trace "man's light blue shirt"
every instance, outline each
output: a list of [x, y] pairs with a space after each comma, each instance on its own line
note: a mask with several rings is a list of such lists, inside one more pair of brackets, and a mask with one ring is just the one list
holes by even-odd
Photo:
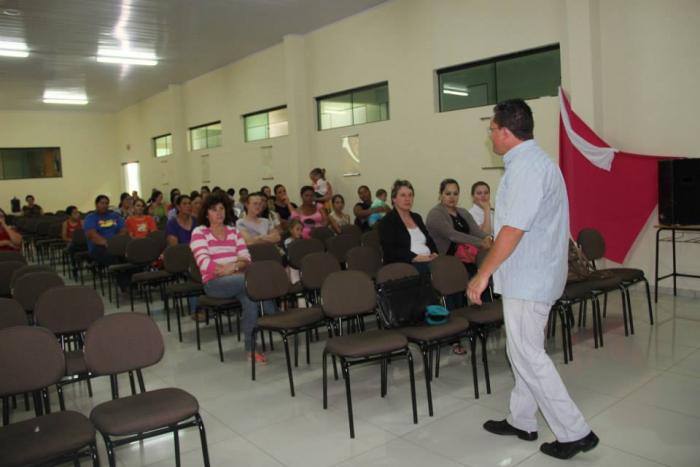
[[509, 150], [504, 156], [505, 170], [497, 195], [495, 214], [495, 232], [497, 236], [502, 227], [510, 226], [525, 232], [510, 257], [500, 265], [494, 274], [495, 291], [507, 298], [540, 302], [552, 304], [561, 296], [567, 279], [568, 263], [569, 218], [567, 193], [561, 172], [544, 151], [534, 140], [527, 140]]

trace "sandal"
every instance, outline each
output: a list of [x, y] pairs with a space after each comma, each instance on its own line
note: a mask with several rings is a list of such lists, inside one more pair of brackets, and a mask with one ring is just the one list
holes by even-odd
[[466, 354], [466, 350], [461, 344], [457, 343], [452, 345], [452, 352], [457, 355], [462, 355]]
[[[254, 354], [256, 364], [262, 364], [264, 365], [268, 363], [268, 361], [264, 353], [256, 352]], [[248, 355], [248, 359], [249, 361], [252, 359], [253, 353], [249, 351]]]

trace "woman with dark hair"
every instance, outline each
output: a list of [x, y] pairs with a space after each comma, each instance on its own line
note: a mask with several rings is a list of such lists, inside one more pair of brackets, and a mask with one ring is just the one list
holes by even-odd
[[191, 214], [198, 223], [199, 216], [203, 202], [203, 198], [201, 196], [198, 192], [193, 192], [194, 194], [190, 196], [191, 200]]
[[177, 212], [176, 216], [169, 219], [165, 227], [166, 239], [168, 246], [173, 246], [179, 244], [189, 244], [191, 240], [191, 236], [192, 232], [197, 225], [197, 221], [192, 214], [192, 205], [191, 198], [187, 195], [180, 195], [175, 202]]
[[484, 233], [491, 235], [493, 234], [493, 210], [491, 209], [490, 198], [490, 187], [485, 181], [478, 181], [472, 185], [471, 190], [473, 205], [469, 210], [469, 212]]
[[120, 195], [120, 201], [118, 207], [118, 211], [121, 216], [125, 219], [132, 215], [133, 215], [133, 204], [135, 200], [132, 196], [125, 192]]
[[134, 202], [134, 214], [128, 217], [125, 221], [126, 228], [130, 237], [139, 239], [147, 237], [149, 233], [157, 230], [156, 222], [152, 216], [145, 214], [145, 204], [143, 200], [139, 199]]
[[430, 210], [426, 219], [426, 223], [428, 230], [435, 242], [440, 254], [461, 256], [458, 251], [464, 249], [459, 245], [470, 245], [477, 249], [488, 250], [492, 244], [491, 237], [481, 230], [469, 212], [458, 206], [459, 202], [460, 187], [456, 180], [447, 178], [440, 183], [440, 202]]
[[13, 228], [7, 224], [5, 211], [0, 208], [0, 251], [19, 251], [21, 246], [22, 240], [22, 235]]
[[346, 225], [350, 225], [351, 221], [349, 215], [344, 212], [345, 201], [343, 195], [337, 194], [332, 197], [331, 202], [332, 209], [328, 217], [330, 226], [337, 234], [341, 234], [341, 228]]
[[310, 238], [311, 231], [317, 227], [322, 227], [327, 225], [327, 216], [325, 210], [317, 205], [314, 196], [314, 189], [310, 186], [303, 186], [300, 190], [300, 195], [302, 199], [302, 204], [294, 212], [291, 217], [299, 219], [303, 225], [302, 238], [306, 239]]
[[394, 208], [378, 223], [378, 228], [381, 246], [383, 251], [385, 264], [397, 262], [411, 263], [422, 274], [429, 274], [429, 264], [437, 255], [437, 248], [426, 227], [420, 215], [411, 211], [414, 199], [414, 190], [412, 184], [406, 180], [395, 180], [391, 192], [392, 203]]
[[[244, 334], [245, 350], [249, 358], [255, 358], [257, 363], [266, 363], [267, 359], [264, 354], [256, 352], [252, 345], [252, 332], [258, 319], [258, 308], [255, 302], [251, 301], [246, 292], [244, 272], [252, 260], [243, 237], [236, 228], [231, 225], [229, 200], [227, 196], [212, 194], [204, 201], [199, 218], [199, 225], [192, 233], [190, 245], [201, 274], [205, 293], [211, 297], [220, 298], [236, 297], [242, 305], [242, 325]], [[263, 301], [264, 314], [273, 314], [278, 311], [274, 301]]]
[[273, 187], [274, 197], [273, 207], [279, 218], [282, 230], [286, 230], [288, 222], [293, 212], [297, 209], [297, 205], [291, 202], [288, 197], [286, 188], [283, 184], [278, 184]]
[[71, 264], [72, 277], [77, 280], [78, 276], [78, 271], [77, 264], [75, 261], [75, 253], [85, 249], [85, 245], [77, 245], [72, 242], [73, 232], [83, 229], [83, 223], [80, 216], [80, 213], [76, 206], [67, 206], [66, 213], [69, 217], [62, 223], [62, 238], [65, 243], [66, 241], [66, 251]]

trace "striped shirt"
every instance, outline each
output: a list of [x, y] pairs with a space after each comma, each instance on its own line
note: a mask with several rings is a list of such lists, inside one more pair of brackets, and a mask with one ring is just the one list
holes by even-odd
[[242, 259], [250, 261], [251, 257], [244, 240], [236, 228], [225, 225], [225, 240], [218, 240], [213, 234], [210, 228], [205, 226], [198, 226], [192, 232], [190, 246], [201, 274], [203, 283], [206, 283], [216, 277], [216, 265], [235, 262]]

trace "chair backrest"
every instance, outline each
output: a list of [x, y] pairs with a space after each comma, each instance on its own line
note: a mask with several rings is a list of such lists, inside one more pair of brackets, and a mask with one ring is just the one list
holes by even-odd
[[272, 299], [283, 296], [287, 294], [291, 285], [290, 281], [285, 270], [280, 263], [272, 260], [265, 260], [251, 263], [246, 269], [245, 278], [246, 291], [249, 298], [254, 301], [259, 301]]
[[301, 282], [304, 288], [308, 290], [319, 290], [323, 284], [324, 280], [331, 274], [341, 270], [340, 264], [334, 256], [326, 252], [317, 252], [306, 255], [301, 261], [301, 266], [300, 270], [301, 276]]
[[45, 328], [25, 326], [16, 326], [0, 330], [0, 382], [0, 396], [4, 396], [34, 391], [52, 385], [61, 379], [65, 373], [65, 360], [63, 352], [54, 334]]
[[577, 241], [583, 253], [588, 260], [593, 261], [600, 259], [605, 255], [605, 243], [604, 239], [598, 230], [591, 228], [581, 229], [578, 235]]
[[189, 270], [189, 272], [190, 276], [193, 281], [200, 284], [203, 282], [200, 269], [199, 268], [194, 260], [193, 261], [190, 265]]
[[267, 242], [261, 243], [249, 245], [248, 249], [251, 256], [251, 260], [254, 262], [271, 260], [282, 264], [282, 255], [278, 249], [274, 244]]
[[352, 224], [348, 224], [340, 227], [340, 235], [348, 234], [350, 235], [354, 235], [359, 239], [357, 240], [361, 240], [362, 234], [362, 230], [356, 225]]
[[58, 274], [51, 272], [35, 272], [21, 276], [15, 283], [13, 289], [13, 296], [22, 306], [28, 312], [33, 311], [36, 302], [43, 293], [51, 288], [64, 286], [64, 281]]
[[0, 329], [21, 325], [28, 325], [26, 313], [19, 302], [13, 299], [7, 298], [0, 298]]
[[325, 251], [324, 243], [317, 239], [311, 238], [313, 239], [300, 239], [292, 241], [287, 248], [287, 254], [290, 266], [296, 269], [300, 269], [302, 260], [305, 256], [311, 253], [321, 252]]
[[84, 286], [66, 286], [49, 289], [38, 298], [34, 308], [35, 319], [38, 325], [42, 326], [57, 334], [70, 334], [84, 331], [95, 321], [104, 315], [104, 305], [101, 297], [93, 288]]
[[183, 274], [188, 272], [190, 266], [194, 261], [194, 257], [188, 244], [178, 244], [176, 245], [170, 246], [165, 249], [163, 254], [164, 268], [167, 272], [174, 274]]
[[376, 249], [381, 253], [382, 249], [378, 229], [373, 229], [362, 234], [361, 239], [361, 244], [365, 246], [369, 246]]
[[158, 246], [160, 252], [162, 252], [167, 248], [167, 243], [166, 234], [164, 230], [157, 230], [149, 233], [146, 237], [155, 241]]
[[53, 268], [47, 265], [33, 264], [35, 265], [27, 265], [15, 270], [12, 274], [10, 281], [10, 288], [13, 289], [17, 280], [23, 276], [29, 274], [39, 272], [55, 272]]
[[463, 263], [454, 256], [439, 256], [430, 262], [431, 279], [433, 286], [441, 296], [445, 296], [465, 291], [468, 283], [468, 273]]
[[325, 280], [321, 289], [322, 306], [325, 314], [330, 318], [340, 318], [365, 314], [373, 311], [376, 306], [376, 292], [372, 280], [364, 273], [360, 271], [341, 271], [330, 274]]
[[0, 261], [0, 297], [9, 297], [11, 294], [11, 290], [12, 276], [15, 271], [22, 268], [26, 266], [26, 262], [14, 261]]
[[160, 361], [164, 353], [164, 346], [161, 332], [153, 320], [149, 317], [140, 313], [122, 312], [104, 316], [91, 324], [86, 333], [85, 340], [85, 358], [88, 369], [93, 373], [104, 375], [121, 373], [150, 366]]
[[62, 225], [63, 219], [60, 219], [60, 223], [55, 221], [49, 225], [48, 231], [47, 233], [48, 237], [49, 237], [53, 239], [59, 239], [61, 238], [62, 230]]
[[106, 248], [107, 252], [113, 256], [118, 257], [124, 257], [126, 254], [126, 250], [127, 246], [132, 240], [129, 236], [125, 235], [115, 235], [107, 239], [107, 244]]
[[327, 239], [331, 238], [335, 235], [334, 232], [327, 227], [323, 226], [324, 227], [317, 227], [312, 229], [310, 233], [310, 238], [319, 240], [325, 243]]
[[380, 285], [389, 281], [401, 279], [406, 277], [417, 276], [419, 274], [416, 268], [410, 264], [406, 263], [393, 263], [382, 266], [377, 273], [376, 278], [376, 282]]
[[73, 231], [71, 238], [71, 242], [73, 245], [80, 246], [87, 245], [87, 239], [85, 231], [81, 228], [82, 229], [77, 229]]
[[382, 266], [382, 261], [380, 255], [374, 248], [367, 246], [358, 246], [350, 249], [346, 256], [347, 270], [359, 270], [364, 272], [374, 279], [376, 276], [377, 272]]
[[160, 255], [161, 251], [157, 241], [151, 238], [143, 238], [141, 239], [133, 239], [126, 247], [125, 255], [128, 262], [135, 264], [145, 265], [150, 263], [157, 259]]
[[342, 234], [328, 239], [326, 243], [328, 252], [334, 255], [340, 263], [345, 263], [347, 259], [346, 258], [347, 252], [352, 248], [360, 245], [360, 237], [350, 234]]
[[10, 261], [21, 262], [25, 264], [27, 263], [26, 258], [18, 251], [0, 251], [0, 262], [5, 262]]

